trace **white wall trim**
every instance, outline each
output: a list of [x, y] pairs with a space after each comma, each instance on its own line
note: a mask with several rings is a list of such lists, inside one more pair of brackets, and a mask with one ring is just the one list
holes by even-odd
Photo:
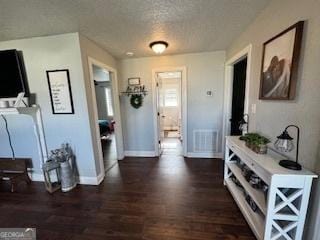
[[103, 173], [101, 172], [97, 177], [97, 185], [98, 185], [103, 181], [105, 176], [105, 172]]
[[102, 180], [104, 177], [105, 172], [104, 169], [103, 156], [102, 151], [98, 121], [98, 114], [96, 98], [93, 75], [93, 71], [92, 64], [96, 65], [109, 71], [111, 76], [111, 81], [113, 96], [114, 118], [116, 122], [115, 129], [115, 139], [116, 143], [117, 159], [120, 160], [124, 158], [124, 150], [122, 129], [120, 107], [119, 92], [118, 87], [117, 70], [89, 56], [88, 59], [89, 68], [90, 82], [90, 86], [91, 86], [93, 106], [95, 127], [96, 131], [96, 138], [98, 149], [98, 153], [101, 172], [99, 176], [102, 174]]
[[102, 181], [104, 178], [104, 173], [101, 174], [97, 177], [81, 177], [80, 175], [78, 183], [81, 185], [99, 185]]
[[232, 91], [233, 79], [233, 74], [234, 64], [235, 64], [247, 56], [246, 84], [244, 110], [244, 114], [249, 114], [249, 95], [250, 91], [251, 73], [252, 46], [252, 44], [250, 44], [240, 51], [228, 60], [226, 61], [225, 68], [224, 94], [223, 126], [222, 139], [222, 148], [224, 152], [225, 146], [225, 136], [230, 135], [230, 124], [229, 120], [231, 117]]
[[[102, 172], [99, 176], [95, 177], [81, 177], [83, 176], [78, 177], [78, 183], [82, 185], [98, 185], [102, 182], [104, 178], [104, 174]], [[29, 171], [29, 175], [32, 181], [39, 182], [44, 182], [44, 178], [43, 174], [37, 173], [30, 173]]]
[[126, 157], [155, 157], [157, 156], [155, 151], [125, 151], [124, 153]]
[[30, 177], [32, 181], [39, 182], [44, 182], [44, 178], [43, 174], [37, 173], [28, 172], [29, 176]]
[[172, 72], [176, 71], [176, 72], [180, 71], [182, 73], [181, 78], [181, 96], [182, 110], [181, 108], [182, 114], [182, 131], [181, 131], [183, 139], [183, 155], [187, 157], [187, 133], [188, 135], [187, 126], [187, 74], [187, 70], [186, 66], [182, 66], [178, 67], [168, 67], [156, 68], [152, 69], [152, 83], [153, 105], [153, 109], [154, 131], [154, 141], [155, 153], [157, 157], [160, 154], [158, 140], [159, 142], [159, 126], [157, 112], [157, 99], [156, 74], [160, 72]]
[[223, 158], [223, 153], [221, 152], [217, 153], [199, 152], [188, 152], [187, 155], [188, 158]]

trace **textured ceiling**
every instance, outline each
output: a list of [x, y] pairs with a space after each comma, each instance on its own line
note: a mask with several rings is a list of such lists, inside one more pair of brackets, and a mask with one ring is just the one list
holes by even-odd
[[125, 52], [132, 51], [136, 57], [151, 56], [155, 55], [148, 46], [150, 42], [157, 40], [165, 40], [170, 44], [165, 54], [175, 54], [219, 50], [225, 49], [235, 37], [239, 35], [266, 5], [269, 0], [0, 0], [0, 41], [38, 36], [58, 34], [78, 31], [104, 48], [114, 56], [118, 58], [126, 58]]

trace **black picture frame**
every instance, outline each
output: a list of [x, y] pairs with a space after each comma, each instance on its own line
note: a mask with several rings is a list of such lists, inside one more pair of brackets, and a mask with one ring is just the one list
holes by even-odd
[[[49, 91], [51, 103], [52, 111], [53, 114], [74, 114], [74, 108], [72, 91], [71, 86], [69, 70], [67, 69], [59, 69], [57, 70], [47, 70], [46, 72]], [[57, 73], [60, 72], [65, 72], [66, 76], [65, 80], [64, 78], [64, 84], [62, 81], [60, 85], [53, 88], [52, 83], [53, 80], [54, 82], [54, 79], [52, 79], [52, 73]], [[59, 98], [58, 93], [61, 89], [68, 92], [69, 97], [68, 99], [64, 99], [65, 103], [69, 106], [64, 106], [68, 109], [65, 110], [56, 108], [60, 104], [62, 104], [60, 99]], [[63, 84], [67, 85], [68, 86], [63, 86]]]
[[[299, 61], [302, 41], [304, 21], [299, 21], [285, 30], [275, 36], [263, 44], [263, 51], [261, 69], [259, 99], [264, 100], [295, 100], [298, 73]], [[282, 37], [293, 32], [294, 30], [293, 42], [292, 46], [289, 44], [285, 45], [292, 53], [288, 59], [284, 58], [280, 58], [277, 52], [268, 53], [267, 49], [272, 43], [274, 47], [276, 43]], [[287, 70], [288, 74], [285, 76], [288, 80], [288, 83], [284, 84], [280, 84], [281, 80], [280, 78], [284, 78], [282, 75], [277, 78], [277, 74], [280, 75], [280, 70], [278, 69], [283, 69], [281, 74], [284, 74], [286, 68]], [[270, 62], [270, 65], [266, 60], [266, 53], [273, 57]], [[285, 60], [286, 61], [291, 64], [285, 64]], [[283, 48], [278, 48], [279, 50], [283, 50]], [[269, 69], [265, 69], [267, 65]]]

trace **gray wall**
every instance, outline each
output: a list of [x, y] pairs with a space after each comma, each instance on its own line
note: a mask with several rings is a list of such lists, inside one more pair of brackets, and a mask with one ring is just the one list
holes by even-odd
[[[320, 173], [320, 110], [319, 106], [320, 102], [320, 96], [319, 92], [320, 88], [320, 70], [319, 66], [320, 54], [320, 1], [316, 0], [281, 0], [283, 1], [273, 0], [268, 6], [250, 26], [243, 32], [227, 50], [227, 59], [231, 57], [250, 43], [253, 44], [250, 92], [250, 104], [254, 103], [257, 104], [257, 109], [256, 114], [250, 114], [250, 122], [251, 130], [256, 130], [261, 132], [275, 140], [276, 137], [287, 124], [297, 124], [301, 129], [301, 135], [300, 160], [303, 166]], [[301, 56], [297, 89], [297, 95], [295, 101], [264, 101], [258, 100], [260, 75], [260, 67], [262, 55], [262, 44], [269, 39], [299, 20], [306, 20]], [[319, 197], [320, 193], [315, 193], [312, 199], [313, 207], [309, 213], [312, 213], [312, 225], [316, 226], [320, 224]], [[316, 230], [312, 228], [309, 231], [309, 236], [303, 239], [311, 239], [311, 234]], [[319, 218], [316, 224], [316, 218]], [[314, 239], [320, 239], [320, 235], [319, 237]]]
[[[143, 106], [139, 109], [135, 109], [130, 105], [128, 96], [121, 96], [121, 107], [123, 119], [124, 139], [125, 150], [130, 151], [154, 151], [154, 140], [153, 111], [152, 88], [152, 68], [187, 66], [188, 122], [188, 151], [192, 153], [193, 147], [193, 129], [218, 129], [221, 137], [222, 125], [223, 87], [224, 72], [225, 52], [223, 51], [212, 52], [169, 56], [129, 59], [120, 61], [121, 79], [120, 88], [123, 92], [126, 89], [128, 81], [127, 79], [131, 77], [141, 77], [141, 83], [145, 85], [149, 93], [144, 100]], [[206, 97], [206, 90], [213, 90], [213, 97]]]
[[[85, 97], [85, 89], [80, 52], [79, 38], [77, 33], [10, 41], [0, 42], [0, 49], [10, 49], [14, 48], [23, 51], [27, 75], [29, 82], [30, 91], [37, 94], [37, 102], [40, 106], [42, 111], [45, 135], [47, 140], [48, 149], [51, 150], [59, 147], [62, 142], [69, 142], [74, 150], [77, 157], [77, 162], [80, 176], [89, 177], [96, 176], [96, 171], [94, 162], [86, 98]], [[53, 70], [56, 69], [69, 69], [75, 114], [57, 115], [52, 114], [49, 92], [46, 75], [46, 70]], [[40, 168], [40, 160], [37, 154], [37, 149], [36, 140], [34, 135], [32, 122], [27, 117], [17, 116], [8, 116], [8, 122], [13, 142], [18, 157], [32, 157], [35, 173], [41, 173]], [[0, 119], [0, 157], [11, 156], [3, 121]]]

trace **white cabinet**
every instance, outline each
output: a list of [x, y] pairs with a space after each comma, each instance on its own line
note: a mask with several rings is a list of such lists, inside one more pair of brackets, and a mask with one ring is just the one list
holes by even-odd
[[[270, 156], [269, 154], [263, 155], [257, 154], [250, 149], [246, 147], [244, 142], [239, 140], [239, 136], [230, 136], [226, 137], [225, 164], [224, 183], [228, 188], [237, 204], [254, 233], [257, 239], [274, 240], [298, 240], [302, 239], [303, 231], [313, 178], [318, 177], [313, 173], [304, 169], [297, 171], [291, 170], [281, 167], [278, 163], [280, 158]], [[267, 192], [255, 188], [247, 181], [239, 164], [239, 162], [248, 168], [263, 181], [268, 188]], [[257, 208], [254, 212], [246, 199], [245, 195], [251, 199], [255, 204]]]

